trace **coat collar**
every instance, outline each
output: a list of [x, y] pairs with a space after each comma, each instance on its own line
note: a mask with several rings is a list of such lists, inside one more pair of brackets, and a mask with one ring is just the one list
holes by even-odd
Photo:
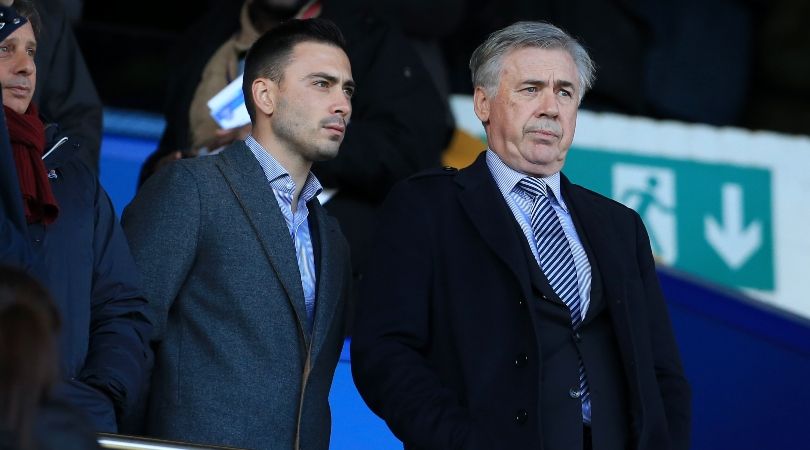
[[316, 197], [308, 202], [309, 220], [316, 222], [311, 229], [319, 235], [312, 241], [319, 243], [317, 267], [317, 290], [312, 334], [306, 332], [306, 309], [295, 250], [289, 235], [288, 228], [264, 172], [255, 157], [243, 142], [239, 141], [223, 151], [217, 165], [238, 201], [255, 232], [269, 262], [281, 283], [297, 318], [299, 329], [307, 346], [311, 346], [311, 355], [317, 356], [324, 343], [346, 287], [342, 276], [344, 268], [336, 267], [336, 261], [340, 263], [339, 232], [337, 224], [326, 212]]
[[[629, 305], [626, 281], [635, 276], [627, 266], [635, 261], [636, 254], [621, 254], [622, 248], [633, 248], [632, 244], [621, 247], [616, 240], [624, 236], [630, 236], [639, 230], [617, 230], [608, 207], [614, 201], [599, 197], [594, 193], [572, 183], [564, 176], [562, 182], [563, 192], [570, 201], [569, 205], [573, 205], [573, 216], [578, 232], [585, 234], [591, 248], [601, 276], [604, 291], [603, 300], [607, 302], [606, 306], [611, 312], [611, 320], [615, 329], [620, 351], [625, 367], [633, 367], [633, 363], [636, 359], [636, 337], [632, 336], [634, 328], [630, 323]], [[628, 375], [631, 385], [638, 382], [637, 371], [629, 370]], [[617, 330], [626, 330], [629, 332], [621, 332]], [[614, 208], [622, 207], [615, 204]]]
[[[482, 154], [471, 166], [460, 171], [455, 180], [460, 188], [458, 196], [464, 210], [486, 243], [514, 274], [525, 296], [530, 299], [533, 295], [532, 286], [540, 293], [549, 293], [559, 301], [540, 270], [535, 270], [527, 263], [532, 256], [522, 237], [511, 211], [491, 175]], [[606, 305], [611, 310], [611, 319], [616, 330], [632, 330], [629, 321], [625, 282], [628, 278], [627, 258], [635, 258], [635, 255], [623, 255], [614, 235], [617, 231], [609, 207], [611, 201], [572, 183], [561, 174], [561, 191], [572, 213], [577, 231], [587, 239], [600, 272]], [[624, 363], [629, 366], [635, 360], [634, 339], [629, 334], [616, 332]], [[636, 230], [620, 230], [623, 236]], [[631, 372], [631, 382], [635, 382], [634, 372]]]
[[339, 243], [342, 239], [336, 220], [328, 215], [326, 211], [315, 196], [308, 204], [311, 220], [315, 221], [315, 226], [310, 228], [317, 231], [319, 247], [317, 269], [317, 288], [314, 319], [312, 331], [312, 354], [314, 359], [318, 356], [333, 325], [335, 314], [340, 308], [344, 293], [348, 292], [348, 286], [344, 285], [347, 278], [344, 274], [348, 267], [348, 260], [342, 257]]
[[616, 237], [610, 232], [613, 222], [606, 208], [606, 203], [612, 200], [604, 199], [596, 201], [599, 197], [579, 186], [573, 184], [562, 174], [561, 183], [563, 195], [568, 201], [575, 226], [577, 230], [587, 242], [592, 252], [591, 256], [595, 262], [600, 273], [607, 298], [620, 299], [625, 296], [624, 280], [626, 279], [625, 255], [621, 255], [615, 241]]
[[530, 267], [527, 263], [523, 244], [518, 235], [518, 226], [506, 202], [496, 184], [487, 165], [484, 151], [480, 154], [473, 164], [459, 172], [455, 179], [460, 188], [458, 195], [459, 200], [464, 210], [484, 241], [514, 274], [524, 294], [527, 298], [532, 296]]
[[[515, 274], [525, 295], [530, 296], [532, 286], [542, 293], [550, 293], [555, 297], [548, 281], [539, 270], [533, 270], [527, 262], [527, 249], [511, 211], [496, 184], [486, 162], [483, 152], [472, 165], [460, 171], [455, 182], [460, 186], [459, 199], [464, 209], [486, 243]], [[571, 183], [565, 175], [561, 173], [560, 178], [562, 195], [571, 211], [577, 231], [587, 240], [592, 251], [592, 255], [600, 271], [607, 298], [620, 299], [624, 297], [625, 265], [609, 231], [611, 219], [603, 201], [597, 202], [595, 194]]]

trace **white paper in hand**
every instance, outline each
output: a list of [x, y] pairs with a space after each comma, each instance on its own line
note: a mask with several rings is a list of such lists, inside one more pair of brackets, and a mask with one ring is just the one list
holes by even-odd
[[244, 96], [242, 90], [242, 75], [234, 80], [207, 102], [212, 117], [222, 129], [230, 129], [240, 127], [250, 123], [250, 118], [245, 106]]

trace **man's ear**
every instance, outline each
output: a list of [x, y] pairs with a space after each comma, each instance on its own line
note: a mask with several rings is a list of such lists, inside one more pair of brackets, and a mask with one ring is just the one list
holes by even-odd
[[277, 90], [277, 84], [268, 78], [256, 78], [252, 84], [252, 92], [253, 100], [256, 110], [259, 111], [268, 116], [273, 114], [275, 107], [275, 98]]
[[474, 110], [476, 115], [482, 123], [488, 122], [490, 114], [490, 98], [486, 91], [483, 87], [479, 86], [475, 88], [473, 99], [474, 105]]

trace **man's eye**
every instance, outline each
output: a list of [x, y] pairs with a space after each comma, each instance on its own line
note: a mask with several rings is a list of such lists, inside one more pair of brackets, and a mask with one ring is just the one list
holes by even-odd
[[344, 93], [350, 98], [352, 98], [355, 92], [355, 89], [351, 88], [344, 88]]
[[7, 46], [0, 46], [0, 52], [5, 53], [9, 52], [9, 47]]
[[318, 87], [327, 87], [329, 86], [328, 82], [327, 82], [323, 80], [318, 80], [313, 83], [313, 84]]
[[538, 88], [535, 86], [530, 86], [526, 88], [523, 90], [527, 93], [532, 93], [530, 94], [536, 93], [538, 92]]
[[565, 97], [572, 97], [572, 93], [570, 91], [563, 89], [559, 91], [558, 95]]
[[27, 52], [28, 55], [32, 57], [34, 57], [36, 54], [36, 50], [34, 49], [28, 49]]

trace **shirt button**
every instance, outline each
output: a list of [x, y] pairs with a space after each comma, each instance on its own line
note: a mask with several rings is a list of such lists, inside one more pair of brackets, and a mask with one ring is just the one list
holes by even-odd
[[542, 297], [543, 300], [548, 300], [548, 297], [547, 296], [543, 294]]
[[514, 363], [516, 368], [521, 368], [526, 366], [528, 362], [528, 357], [525, 353], [521, 353], [516, 356]]
[[581, 391], [577, 388], [571, 388], [569, 391], [569, 395], [572, 399], [576, 399], [580, 398], [581, 394]]
[[520, 424], [524, 424], [527, 421], [528, 417], [528, 413], [527, 411], [523, 409], [519, 409], [516, 413], [515, 415], [515, 419], [516, 423]]

